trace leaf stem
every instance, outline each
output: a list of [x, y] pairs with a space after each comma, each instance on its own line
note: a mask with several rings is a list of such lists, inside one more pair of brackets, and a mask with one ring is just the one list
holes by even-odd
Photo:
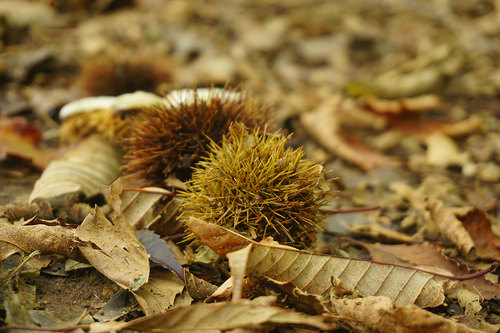
[[486, 274], [494, 270], [498, 267], [500, 266], [500, 262], [494, 262], [487, 268], [477, 272], [462, 276], [458, 276], [456, 277], [438, 274], [436, 273], [432, 273], [435, 275], [443, 277], [450, 279], [464, 281], [464, 280], [468, 280], [476, 278]]

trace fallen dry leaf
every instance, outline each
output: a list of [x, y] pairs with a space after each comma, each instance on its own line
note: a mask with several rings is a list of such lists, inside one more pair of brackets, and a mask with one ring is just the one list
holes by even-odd
[[452, 210], [444, 205], [443, 201], [436, 199], [428, 198], [426, 202], [426, 218], [430, 219], [436, 222], [440, 230], [442, 235], [456, 245], [464, 255], [469, 254], [475, 247], [474, 242], [462, 223], [454, 214]]
[[[349, 240], [355, 244], [364, 247], [369, 251], [372, 260], [382, 262], [401, 265], [420, 266], [433, 266], [450, 272], [456, 276], [462, 276], [470, 274], [471, 270], [467, 266], [447, 257], [443, 253], [443, 248], [438, 245], [429, 243], [423, 243], [407, 245], [402, 244], [400, 245], [372, 244], [353, 240]], [[500, 299], [500, 286], [487, 280], [482, 276], [477, 278], [472, 280], [459, 281], [457, 285], [463, 284], [469, 287], [469, 289], [475, 292], [479, 292], [484, 299]]]
[[310, 314], [322, 314], [330, 312], [329, 307], [328, 300], [319, 295], [311, 294], [299, 289], [292, 282], [283, 282], [266, 277], [258, 278], [258, 282], [263, 283], [265, 286], [274, 290], [280, 291], [285, 293], [287, 297], [287, 302], [293, 305], [296, 310]]
[[7, 295], [3, 297], [3, 304], [6, 314], [5, 322], [10, 325], [29, 326], [33, 327], [35, 324], [29, 313], [36, 305], [36, 286], [23, 281], [15, 281], [14, 288], [9, 288], [5, 291]]
[[347, 229], [348, 229], [350, 233], [361, 236], [368, 237], [375, 240], [383, 242], [398, 243], [410, 243], [414, 241], [413, 238], [403, 233], [388, 228], [376, 223], [371, 224], [353, 225], [347, 225]]
[[163, 270], [152, 270], [148, 283], [144, 284], [134, 294], [137, 300], [144, 312], [147, 316], [154, 314], [165, 312], [173, 307], [177, 295], [181, 293], [184, 288], [184, 284], [175, 273]]
[[124, 330], [123, 329], [152, 332], [157, 331], [165, 332], [210, 331], [222, 331], [239, 328], [263, 328], [274, 325], [283, 324], [298, 325], [325, 330], [335, 329], [336, 325], [328, 323], [321, 317], [308, 315], [290, 310], [277, 307], [248, 303], [230, 303], [223, 302], [214, 304], [197, 303], [189, 306], [179, 307], [164, 313], [140, 318], [124, 323], [109, 322], [96, 325], [92, 324], [89, 333], [108, 332], [114, 329]]
[[144, 247], [137, 238], [135, 231], [129, 223], [119, 216], [115, 216], [111, 221], [106, 218], [100, 208], [96, 207], [92, 213], [88, 215], [80, 226], [75, 231], [75, 235], [85, 243], [79, 249], [91, 265], [107, 277], [115, 282], [123, 288], [127, 289], [136, 290], [149, 281], [149, 257]]
[[482, 119], [478, 115], [473, 114], [468, 118], [464, 120], [454, 123], [444, 124], [442, 128], [442, 133], [451, 137], [455, 137], [467, 135], [473, 133], [482, 129], [483, 125]]
[[[12, 255], [21, 251], [20, 248], [14, 245], [1, 241], [0, 242], [0, 260], [2, 260], [2, 261], [6, 259]], [[0, 230], [2, 230], [2, 226], [0, 223]]]
[[[442, 304], [444, 300], [444, 284], [448, 279], [424, 271], [400, 266], [376, 263], [364, 260], [316, 254], [309, 252], [296, 250], [286, 247], [265, 245], [254, 242], [236, 233], [216, 225], [195, 218], [191, 218], [188, 225], [191, 231], [199, 237], [205, 245], [209, 246], [219, 255], [228, 256], [229, 260], [244, 261], [240, 263], [230, 263], [230, 267], [245, 265], [245, 274], [252, 276], [265, 276], [283, 282], [291, 282], [300, 289], [309, 293], [323, 296], [328, 295], [332, 287], [331, 279], [338, 278], [348, 289], [355, 289], [363, 296], [386, 296], [391, 298], [397, 305], [416, 304], [422, 307], [433, 307]], [[226, 249], [230, 248], [235, 251], [244, 247], [249, 247], [245, 251], [249, 251], [248, 260], [244, 256], [230, 255]]]
[[334, 111], [338, 104], [338, 98], [333, 98], [328, 100], [318, 107], [315, 111], [302, 114], [301, 121], [308, 132], [312, 136], [324, 147], [331, 153], [339, 156], [350, 162], [355, 164], [364, 170], [370, 170], [379, 167], [393, 167], [398, 165], [397, 161], [380, 154], [360, 144], [350, 145], [344, 140], [340, 134], [340, 130], [339, 121]]
[[233, 279], [233, 283], [232, 288], [233, 289], [232, 300], [234, 302], [238, 302], [242, 297], [243, 279], [247, 272], [248, 261], [250, 257], [252, 249], [251, 244], [237, 251], [231, 252], [226, 255], [229, 261], [229, 266], [231, 270], [231, 275]]
[[29, 124], [25, 117], [16, 117], [8, 118], [0, 116], [0, 158], [4, 155], [8, 155], [31, 160], [36, 167], [43, 169], [47, 166], [54, 157], [54, 152], [48, 150], [44, 151], [38, 147], [42, 137], [42, 133], [38, 130]]
[[136, 234], [140, 242], [142, 243], [150, 257], [150, 260], [174, 272], [182, 280], [184, 280], [184, 275], [183, 268], [170, 248], [169, 244], [164, 240], [159, 237], [159, 235], [150, 230], [139, 230]]
[[372, 95], [365, 95], [360, 98], [360, 103], [364, 106], [379, 113], [401, 114], [406, 111], [417, 112], [423, 112], [432, 110], [440, 106], [440, 97], [434, 94], [427, 94], [418, 96], [398, 99], [385, 99]]
[[31, 203], [18, 201], [4, 206], [0, 206], [0, 213], [7, 217], [8, 221], [14, 221], [22, 219], [27, 220], [31, 219], [35, 216], [42, 219], [54, 219], [54, 215], [50, 203], [45, 201], [41, 201], [37, 203]]
[[425, 142], [427, 146], [426, 162], [430, 165], [442, 167], [446, 167], [452, 165], [457, 165], [462, 166], [471, 160], [467, 152], [461, 152], [452, 138], [440, 132], [436, 132], [426, 137]]
[[394, 306], [393, 302], [389, 298], [381, 296], [370, 296], [370, 297], [350, 299], [340, 299], [332, 298], [332, 309], [334, 314], [353, 318], [353, 321], [346, 321], [346, 326], [352, 329], [356, 332], [383, 332], [388, 333], [411, 332], [422, 332], [445, 333], [453, 332], [457, 333], [480, 332], [464, 325], [422, 309], [414, 305], [409, 305], [399, 308]]
[[65, 205], [67, 197], [74, 195], [82, 194], [88, 197], [97, 193], [102, 186], [110, 184], [118, 175], [121, 161], [121, 151], [115, 146], [97, 136], [94, 136], [82, 142], [77, 148], [68, 152], [60, 159], [52, 161], [35, 184], [34, 188], [28, 201], [32, 202], [37, 199], [48, 199], [53, 206], [61, 207]]
[[71, 258], [77, 260], [85, 260], [77, 249], [83, 243], [75, 237], [73, 230], [57, 226], [37, 225], [21, 226], [4, 223], [0, 223], [0, 241], [10, 244], [19, 248], [25, 252], [30, 253], [37, 250], [44, 254], [60, 254], [67, 258]]
[[138, 229], [142, 229], [143, 226], [155, 217], [151, 215], [153, 206], [167, 195], [171, 195], [171, 192], [161, 188], [147, 187], [149, 188], [133, 189], [124, 189], [121, 195], [121, 201], [122, 199], [121, 207], [122, 213], [132, 225]]
[[209, 282], [197, 277], [191, 273], [187, 269], [185, 272], [185, 279], [186, 289], [188, 290], [189, 294], [195, 301], [200, 300], [204, 300], [211, 296], [217, 289], [217, 286]]
[[479, 258], [490, 260], [500, 261], [500, 238], [493, 233], [491, 229], [491, 223], [485, 213], [480, 209], [471, 207], [468, 211], [463, 214], [456, 214], [458, 218], [462, 223], [465, 229], [469, 234], [475, 244], [476, 252]]

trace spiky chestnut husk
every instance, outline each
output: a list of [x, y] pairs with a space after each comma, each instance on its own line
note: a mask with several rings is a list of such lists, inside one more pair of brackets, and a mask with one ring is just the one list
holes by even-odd
[[192, 216], [224, 226], [232, 228], [258, 241], [270, 235], [279, 242], [303, 249], [311, 247], [324, 216], [320, 209], [327, 201], [333, 192], [330, 182], [325, 180], [322, 166], [305, 158], [302, 149], [295, 150], [284, 147], [289, 137], [278, 133], [264, 133], [254, 130], [249, 131], [241, 126], [233, 126], [220, 146], [215, 143], [211, 143], [209, 155], [197, 164], [191, 179], [187, 184], [187, 191], [181, 195], [185, 197], [181, 219], [186, 221]]
[[200, 89], [175, 91], [167, 96], [165, 103], [148, 108], [137, 114], [132, 120], [133, 125], [127, 136], [122, 142], [122, 146], [126, 152], [125, 158], [124, 173], [129, 174], [149, 185], [163, 186], [166, 178], [172, 174], [184, 181], [190, 178], [192, 171], [192, 166], [205, 156], [210, 140], [219, 144], [228, 131], [231, 124], [235, 122], [240, 122], [251, 128], [262, 128], [268, 119], [269, 112], [264, 108], [259, 108], [254, 101], [245, 94], [230, 90], [213, 88], [207, 89]]

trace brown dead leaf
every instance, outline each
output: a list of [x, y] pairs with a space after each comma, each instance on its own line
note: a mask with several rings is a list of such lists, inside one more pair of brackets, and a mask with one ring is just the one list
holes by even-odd
[[171, 197], [173, 193], [165, 189], [155, 187], [133, 188], [126, 188], [128, 177], [118, 177], [110, 186], [103, 189], [103, 193], [115, 211], [123, 215], [129, 222], [133, 226], [138, 230], [147, 229], [153, 230], [162, 236], [172, 231], [177, 231], [182, 224], [174, 219], [180, 207], [180, 202], [176, 199], [169, 200], [165, 205], [162, 201], [167, 197]]
[[341, 316], [352, 317], [355, 321], [346, 321], [346, 326], [352, 329], [356, 332], [383, 332], [387, 333], [410, 332], [422, 332], [445, 333], [454, 332], [458, 333], [475, 332], [480, 332], [466, 326], [419, 308], [414, 305], [409, 305], [399, 308], [395, 307], [393, 303], [389, 298], [380, 296], [370, 296], [370, 297], [350, 299], [340, 299], [332, 298], [332, 309], [334, 314]]
[[202, 331], [222, 331], [239, 328], [265, 328], [269, 326], [286, 324], [293, 325], [301, 325], [317, 329], [327, 330], [334, 329], [336, 325], [328, 323], [321, 317], [308, 315], [279, 307], [248, 303], [232, 303], [223, 302], [211, 304], [197, 303], [187, 306], [178, 307], [167, 312], [140, 318], [124, 323], [117, 323], [113, 322], [95, 325], [91, 324], [90, 333], [107, 332], [114, 329], [125, 330], [173, 332]]
[[[220, 255], [229, 257], [230, 266], [245, 266], [245, 274], [252, 276], [265, 276], [283, 282], [291, 282], [298, 288], [311, 294], [327, 296], [332, 286], [331, 279], [338, 278], [347, 288], [355, 289], [363, 296], [381, 295], [390, 297], [397, 305], [416, 304], [422, 307], [431, 307], [440, 305], [444, 300], [444, 284], [447, 279], [427, 272], [400, 266], [376, 263], [364, 260], [346, 258], [319, 254], [291, 249], [287, 247], [264, 245], [252, 241], [236, 233], [216, 225], [195, 218], [191, 218], [188, 225], [191, 231], [201, 238], [202, 242]], [[226, 244], [235, 251], [237, 243], [242, 250], [241, 245], [246, 244], [249, 248], [241, 251], [249, 251], [248, 260], [244, 256], [230, 255], [227, 250]]]
[[42, 133], [37, 129], [30, 125], [24, 117], [16, 117], [8, 118], [0, 116], [0, 157], [5, 154], [31, 160], [36, 167], [43, 169], [50, 163], [54, 156], [54, 152], [41, 150], [39, 146], [42, 137]]
[[94, 211], [88, 215], [81, 225], [75, 231], [75, 235], [86, 244], [78, 248], [93, 267], [125, 289], [136, 290], [149, 281], [149, 258], [144, 247], [139, 241], [132, 226], [120, 216], [116, 216], [110, 222], [104, 215], [99, 207], [96, 207]]
[[425, 214], [426, 218], [430, 219], [436, 222], [439, 227], [442, 235], [456, 245], [464, 255], [468, 254], [475, 248], [475, 244], [471, 237], [460, 220], [458, 220], [451, 209], [445, 206], [441, 200], [430, 198], [428, 198], [426, 202], [426, 210]]
[[370, 170], [379, 167], [393, 167], [398, 165], [397, 161], [380, 154], [358, 143], [353, 142], [349, 143], [340, 135], [340, 125], [338, 117], [334, 111], [338, 106], [338, 97], [326, 101], [314, 111], [302, 114], [301, 121], [308, 132], [311, 136], [331, 153], [339, 156], [346, 160], [355, 164], [364, 170]]
[[192, 298], [196, 301], [200, 300], [204, 300], [211, 296], [217, 289], [217, 286], [212, 284], [209, 282], [197, 277], [191, 273], [187, 270], [185, 270], [185, 280], [186, 288]]
[[491, 229], [491, 223], [485, 213], [481, 209], [471, 207], [468, 211], [463, 214], [457, 214], [458, 219], [461, 221], [465, 229], [470, 235], [475, 245], [477, 254], [479, 258], [500, 261], [500, 238], [493, 233]]
[[383, 242], [398, 243], [410, 243], [414, 241], [413, 238], [403, 233], [385, 227], [377, 223], [371, 223], [373, 224], [353, 225], [346, 225], [350, 233], [357, 235], [368, 237], [375, 240]]
[[2, 213], [6, 216], [9, 221], [14, 221], [22, 219], [27, 220], [35, 216], [42, 219], [54, 219], [54, 215], [50, 203], [46, 201], [41, 201], [37, 203], [31, 203], [18, 201], [6, 205], [2, 207], [0, 205], [0, 213]]
[[3, 297], [3, 304], [5, 311], [5, 322], [10, 325], [34, 327], [36, 325], [30, 315], [30, 311], [36, 306], [36, 286], [25, 282], [21, 280], [14, 281], [14, 288], [8, 288], [5, 292], [7, 295]]
[[442, 167], [446, 167], [452, 165], [457, 165], [462, 166], [471, 160], [468, 152], [461, 152], [452, 138], [440, 132], [436, 132], [426, 137], [425, 142], [427, 146], [426, 160], [427, 164]]
[[[19, 252], [21, 251], [19, 248], [19, 247], [13, 245], [2, 241], [0, 241], [0, 260], [2, 261], [14, 254]], [[0, 223], [0, 230], [2, 230], [2, 226]]]
[[293, 304], [294, 308], [299, 311], [311, 314], [321, 314], [330, 312], [327, 300], [319, 295], [311, 294], [303, 291], [296, 287], [293, 283], [289, 282], [283, 282], [269, 278], [264, 277], [258, 281], [262, 283], [267, 287], [283, 292], [287, 295], [287, 302]]
[[124, 190], [121, 196], [122, 201], [121, 208], [123, 214], [132, 225], [138, 229], [142, 229], [146, 223], [150, 222], [154, 218], [152, 210], [156, 203], [158, 202], [167, 195], [171, 195], [171, 192], [161, 188], [147, 187], [148, 188], [134, 189], [124, 189]]
[[177, 295], [181, 293], [184, 288], [184, 284], [176, 274], [170, 271], [162, 270], [152, 270], [148, 283], [142, 285], [140, 289], [135, 292], [134, 295], [144, 312], [148, 316], [154, 314], [165, 312], [173, 307]]
[[423, 112], [432, 110], [440, 106], [440, 97], [434, 94], [428, 94], [419, 96], [397, 99], [387, 99], [379, 98], [373, 95], [363, 96], [360, 101], [364, 106], [379, 113], [383, 113], [400, 114], [406, 111], [417, 112]]
[[442, 128], [442, 133], [451, 137], [455, 137], [467, 135], [481, 130], [483, 126], [482, 119], [477, 115], [473, 114], [468, 118], [464, 120], [454, 123], [444, 124]]
[[[456, 276], [462, 276], [470, 274], [471, 270], [467, 266], [447, 257], [443, 253], [443, 248], [438, 245], [429, 243], [423, 243], [408, 245], [400, 245], [372, 244], [353, 240], [349, 240], [355, 244], [365, 247], [370, 253], [372, 260], [391, 264], [417, 266], [432, 266], [447, 270]], [[484, 299], [491, 299], [495, 298], [500, 299], [500, 286], [487, 280], [483, 275], [475, 279], [458, 282], [458, 285], [463, 284], [469, 287], [469, 289], [475, 292], [479, 292]]]
[[82, 194], [87, 197], [97, 193], [102, 186], [110, 184], [118, 175], [121, 161], [121, 151], [116, 147], [98, 136], [94, 136], [84, 141], [76, 148], [68, 152], [60, 159], [52, 161], [35, 184], [29, 200], [31, 202], [37, 199], [46, 199], [50, 201], [53, 206], [64, 206], [66, 202], [67, 197], [77, 194]]
[[25, 252], [30, 253], [37, 250], [44, 254], [59, 254], [76, 260], [85, 261], [77, 248], [81, 245], [81, 241], [75, 237], [73, 230], [57, 226], [38, 225], [20, 226], [4, 223], [0, 223], [0, 241], [10, 244], [19, 248]]

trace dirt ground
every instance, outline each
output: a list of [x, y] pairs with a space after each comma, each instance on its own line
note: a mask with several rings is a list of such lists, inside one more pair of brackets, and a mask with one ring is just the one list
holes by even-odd
[[[7, 327], [54, 327], [84, 331], [96, 323], [108, 324], [101, 329], [159, 330], [195, 329], [264, 331], [443, 332], [497, 332], [500, 328], [499, 271], [494, 264], [500, 259], [500, 2], [492, 0], [456, 1], [279, 1], [53, 0], [49, 1], [5, 0], [0, 3], [0, 185], [1, 326]], [[83, 168], [77, 182], [93, 183], [82, 175], [88, 172], [102, 185], [111, 185], [123, 169], [123, 149], [117, 147], [119, 133], [89, 110], [107, 113], [107, 107], [83, 105], [82, 118], [63, 118], [61, 108], [71, 102], [91, 96], [117, 96], [141, 90], [163, 97], [176, 88], [224, 87], [246, 92], [261, 109], [271, 110], [270, 127], [292, 134], [286, 146], [304, 151], [305, 157], [324, 166], [325, 174], [338, 192], [327, 202], [322, 231], [317, 234], [314, 253], [367, 260], [428, 272], [434, 281], [444, 276], [465, 276], [484, 270], [479, 277], [432, 290], [436, 300], [426, 302], [426, 285], [419, 286], [414, 300], [407, 303], [349, 288], [335, 276], [323, 279], [329, 290], [321, 295], [302, 290], [280, 274], [269, 276], [248, 271], [239, 278], [231, 261], [218, 257], [215, 243], [196, 234], [211, 249], [195, 253], [179, 242], [186, 230], [176, 222], [178, 204], [171, 200], [171, 190], [186, 186], [178, 178], [158, 185], [165, 190], [143, 194], [137, 190], [131, 200], [116, 181], [110, 190], [80, 188], [73, 192], [50, 196], [64, 185], [36, 184], [58, 160], [67, 158], [91, 133], [99, 133], [103, 141], [79, 156]], [[212, 310], [192, 306], [217, 304], [237, 313], [238, 297], [252, 300], [256, 313], [279, 313], [262, 322], [246, 318], [237, 325]], [[162, 323], [138, 322], [130, 326], [116, 326], [118, 321], [127, 321], [178, 309], [193, 326], [175, 326], [166, 314]], [[139, 214], [132, 228], [148, 232], [130, 236], [112, 213], [118, 205], [127, 214]], [[111, 242], [128, 252], [117, 259], [108, 253], [101, 254], [115, 261], [111, 264], [89, 252], [103, 250]], [[132, 119], [141, 109], [130, 107], [117, 119]], [[233, 281], [229, 292], [220, 286], [231, 276]], [[95, 223], [93, 230], [83, 229], [83, 220]], [[137, 266], [135, 272], [122, 271], [123, 265]], [[154, 244], [170, 250], [159, 253], [152, 249]], [[68, 176], [52, 171], [53, 181]], [[131, 248], [145, 246], [144, 253], [136, 254]], [[405, 284], [396, 287], [402, 295], [408, 292]], [[42, 253], [22, 262], [36, 250]]]

